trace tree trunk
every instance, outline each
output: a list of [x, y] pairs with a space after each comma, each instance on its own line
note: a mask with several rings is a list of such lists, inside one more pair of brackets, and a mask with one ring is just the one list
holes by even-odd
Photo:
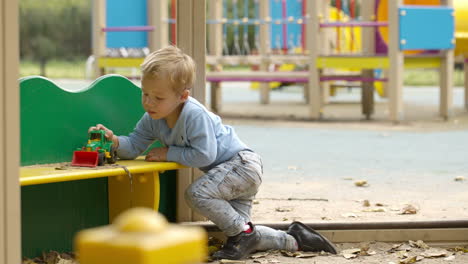
[[44, 77], [46, 77], [46, 66], [47, 60], [45, 59], [40, 59], [39, 63], [40, 65], [40, 75]]

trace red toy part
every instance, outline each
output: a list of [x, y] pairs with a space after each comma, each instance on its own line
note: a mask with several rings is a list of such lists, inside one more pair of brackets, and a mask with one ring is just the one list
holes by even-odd
[[96, 167], [98, 164], [98, 152], [96, 151], [74, 151], [71, 165], [73, 166], [88, 167]]

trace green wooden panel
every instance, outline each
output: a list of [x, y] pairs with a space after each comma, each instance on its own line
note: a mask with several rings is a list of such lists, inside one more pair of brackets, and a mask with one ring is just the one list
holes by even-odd
[[71, 92], [59, 87], [48, 79], [36, 76], [20, 79], [21, 95], [21, 157], [22, 165], [41, 164], [45, 163], [70, 161], [74, 150], [86, 143], [88, 128], [100, 122], [111, 129], [117, 134], [127, 134], [132, 131], [136, 123], [141, 117], [144, 111], [141, 105], [141, 90], [126, 78], [118, 75], [107, 75], [98, 79], [89, 86], [77, 92]]
[[26, 186], [22, 187], [21, 207], [22, 219], [22, 255], [30, 258], [41, 255], [42, 251], [54, 250], [61, 252], [68, 252], [72, 251], [73, 238], [76, 232], [84, 228], [106, 225], [109, 221], [108, 217], [107, 178], [98, 178], [100, 179], [85, 180]]
[[[21, 165], [28, 165], [71, 161], [73, 151], [87, 141], [87, 128], [100, 122], [113, 130], [118, 135], [130, 133], [144, 112], [141, 103], [141, 90], [125, 77], [118, 75], [107, 75], [99, 78], [88, 87], [84, 87], [78, 91], [69, 91], [40, 76], [33, 76], [20, 79], [21, 112]], [[21, 187], [22, 204], [23, 256], [32, 257], [49, 250], [71, 251], [71, 239], [76, 232], [85, 227], [108, 224], [107, 179], [93, 179], [89, 180]], [[161, 179], [161, 188], [160, 211], [170, 220], [175, 220], [175, 171], [164, 173]]]

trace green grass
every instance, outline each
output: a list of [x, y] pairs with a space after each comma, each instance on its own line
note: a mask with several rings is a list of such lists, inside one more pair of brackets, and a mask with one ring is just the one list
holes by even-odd
[[[54, 60], [46, 63], [46, 74], [48, 78], [55, 79], [65, 78], [70, 79], [85, 79], [85, 60], [69, 61], [58, 61]], [[20, 75], [21, 77], [33, 75], [40, 75], [40, 69], [39, 64], [31, 61], [25, 60], [20, 61]]]
[[[420, 69], [414, 70], [405, 70], [404, 75], [404, 85], [411, 86], [437, 86], [439, 83], [439, 76], [438, 71], [430, 69]], [[464, 74], [462, 70], [455, 70], [453, 78], [454, 78], [454, 86], [463, 86], [464, 80]]]
[[[85, 79], [85, 60], [77, 60], [75, 61], [51, 61], [47, 64], [46, 69], [47, 77], [53, 79], [65, 78], [68, 79]], [[420, 69], [416, 70], [412, 69], [413, 70], [405, 70], [404, 75], [404, 85], [411, 86], [437, 86], [439, 81], [438, 71], [430, 69]], [[40, 74], [39, 65], [30, 61], [21, 61], [20, 68], [20, 76], [38, 75]], [[464, 74], [462, 70], [454, 70], [454, 86], [463, 86], [464, 78]], [[124, 69], [117, 69], [111, 73], [117, 73], [126, 76], [130, 76], [138, 74], [138, 70]], [[246, 66], [225, 66], [223, 70], [230, 71], [242, 70], [245, 71], [251, 69]]]

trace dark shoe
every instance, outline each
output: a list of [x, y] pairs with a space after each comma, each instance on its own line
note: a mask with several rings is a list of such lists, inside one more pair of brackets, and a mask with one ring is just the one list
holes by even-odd
[[337, 254], [337, 251], [334, 245], [327, 239], [312, 229], [300, 222], [293, 222], [288, 228], [287, 233], [293, 236], [296, 240], [300, 251], [310, 251], [317, 252], [322, 251], [329, 252], [333, 254]]
[[232, 260], [237, 260], [246, 258], [249, 254], [255, 251], [259, 242], [259, 237], [257, 232], [254, 226], [250, 223], [248, 224], [251, 226], [252, 232], [248, 233], [242, 232], [236, 236], [228, 237], [226, 243], [221, 250], [214, 253], [211, 258], [213, 260], [227, 259]]

